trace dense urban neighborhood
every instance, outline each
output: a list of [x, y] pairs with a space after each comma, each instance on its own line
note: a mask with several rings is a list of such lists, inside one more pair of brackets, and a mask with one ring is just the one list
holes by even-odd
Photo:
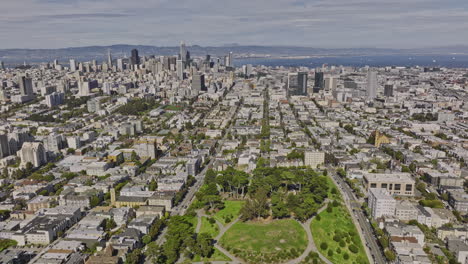
[[66, 60], [11, 67], [0, 66], [0, 263], [74, 264], [149, 263], [214, 263], [361, 264], [374, 263], [421, 264], [468, 264], [468, 70], [442, 67], [357, 67], [326, 65], [316, 68], [300, 67], [234, 66], [235, 55], [194, 57], [182, 42], [179, 53], [172, 56], [140, 55], [136, 49], [129, 51], [130, 57], [113, 58], [111, 52], [91, 61]]

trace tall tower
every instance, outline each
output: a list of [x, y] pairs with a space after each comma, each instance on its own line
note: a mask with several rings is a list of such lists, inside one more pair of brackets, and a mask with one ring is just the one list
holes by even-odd
[[179, 80], [183, 80], [184, 78], [184, 62], [181, 60], [177, 60], [176, 63], [176, 69], [177, 77]]
[[70, 65], [70, 70], [71, 72], [75, 72], [77, 68], [76, 67], [76, 63], [75, 59], [70, 59], [69, 63]]
[[228, 55], [227, 57], [226, 55], [226, 59], [225, 63], [226, 67], [233, 67], [233, 54], [231, 51]]
[[132, 66], [137, 65], [141, 64], [140, 63], [140, 60], [139, 56], [138, 51], [137, 49], [133, 49], [131, 52], [131, 57], [130, 59]]
[[187, 51], [185, 43], [182, 41], [180, 45], [180, 49], [179, 56], [181, 61], [185, 63], [187, 60]]
[[19, 76], [18, 79], [19, 87], [21, 95], [26, 96], [33, 96], [33, 90], [32, 79], [27, 77], [26, 75], [22, 75], [24, 76]]
[[108, 59], [107, 57], [108, 61], [108, 64], [109, 68], [112, 68], [112, 60], [111, 51], [109, 48], [108, 53]]
[[289, 96], [294, 95], [307, 95], [307, 86], [308, 76], [306, 72], [299, 72], [297, 73], [289, 73], [288, 76], [288, 82], [287, 91]]
[[192, 76], [192, 90], [201, 91], [205, 91], [207, 90], [205, 84], [205, 75], [203, 74], [199, 74], [197, 73]]
[[377, 88], [377, 73], [374, 71], [368, 71], [367, 80], [367, 98], [371, 100], [376, 98]]

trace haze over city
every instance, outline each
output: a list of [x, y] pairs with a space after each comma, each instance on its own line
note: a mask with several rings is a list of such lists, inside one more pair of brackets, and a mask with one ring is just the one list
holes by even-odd
[[175, 46], [183, 39], [189, 44], [209, 46], [217, 46], [231, 43], [263, 45], [280, 45], [331, 48], [371, 47], [388, 48], [410, 48], [459, 45], [468, 43], [468, 34], [464, 34], [468, 26], [468, 2], [463, 0], [388, 0], [382, 1], [360, 0], [314, 0], [310, 1], [296, 0], [217, 1], [213, 0], [190, 1], [140, 0], [136, 2], [124, 0], [20, 0], [16, 1], [2, 1], [1, 8], [0, 48], [59, 48], [83, 46], [122, 44], [137, 44], [163, 46]]

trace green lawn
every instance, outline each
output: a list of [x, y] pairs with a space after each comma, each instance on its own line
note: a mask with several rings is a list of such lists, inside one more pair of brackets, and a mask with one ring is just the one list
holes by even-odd
[[225, 208], [224, 208], [216, 213], [213, 217], [217, 220], [224, 225], [226, 224], [226, 219], [227, 217], [231, 219], [231, 221], [233, 221], [237, 218], [242, 207], [245, 202], [243, 201], [225, 201]]
[[198, 220], [196, 216], [190, 216], [186, 215], [183, 217], [186, 217], [187, 221], [191, 223], [192, 223], [193, 227], [193, 230], [195, 230], [197, 226]]
[[220, 240], [220, 243], [223, 247], [241, 258], [253, 263], [261, 263], [282, 262], [288, 259], [292, 259], [300, 255], [305, 249], [308, 243], [307, 237], [305, 231], [299, 223], [291, 219], [286, 219], [282, 220], [275, 220], [267, 223], [247, 221], [249, 222], [238, 222], [231, 227], [223, 236]]
[[200, 262], [219, 261], [232, 261], [232, 260], [217, 249], [215, 247], [213, 254], [208, 258], [202, 258], [201, 256], [197, 255], [193, 257], [192, 261], [195, 262]]
[[219, 232], [219, 228], [217, 224], [215, 223], [212, 224], [209, 222], [207, 217], [202, 217], [202, 222], [201, 224], [200, 233], [207, 233], [211, 235], [214, 239], [218, 234]]
[[[348, 263], [364, 264], [369, 263], [362, 243], [359, 235], [345, 206], [341, 204], [340, 206], [334, 207], [331, 213], [325, 210], [319, 214], [320, 220], [316, 217], [314, 219], [311, 224], [311, 230], [315, 243], [322, 254], [335, 264]], [[358, 249], [358, 253], [352, 253], [349, 247], [353, 244]], [[326, 250], [321, 247], [323, 243], [327, 244]], [[346, 255], [350, 257], [346, 260]]]

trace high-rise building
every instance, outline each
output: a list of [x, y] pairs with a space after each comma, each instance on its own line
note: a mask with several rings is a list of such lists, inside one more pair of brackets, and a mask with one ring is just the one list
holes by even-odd
[[108, 53], [107, 63], [109, 68], [111, 69], [112, 67], [112, 60], [111, 51], [109, 48]]
[[137, 49], [133, 49], [131, 52], [131, 59], [130, 57], [131, 64], [133, 67], [140, 64], [140, 58], [138, 52], [138, 50]]
[[101, 110], [101, 98], [97, 97], [98, 98], [93, 98], [87, 101], [87, 106], [88, 112], [93, 113], [94, 113]]
[[182, 41], [180, 45], [179, 59], [183, 62], [185, 63], [187, 60], [187, 51], [185, 43]]
[[184, 78], [184, 62], [181, 60], [177, 60], [176, 63], [176, 69], [177, 77], [179, 80], [183, 80]]
[[386, 84], [384, 87], [384, 96], [389, 97], [393, 97], [393, 85], [391, 84]]
[[78, 84], [78, 95], [81, 96], [89, 96], [91, 92], [90, 83], [89, 81], [80, 81]]
[[245, 77], [248, 78], [249, 78], [249, 77], [252, 73], [252, 65], [250, 64], [246, 65], [243, 65], [242, 67], [242, 71]]
[[376, 98], [377, 90], [377, 73], [374, 71], [368, 71], [367, 78], [367, 98], [371, 100]]
[[226, 56], [225, 61], [226, 59], [225, 64], [225, 66], [228, 67], [233, 67], [233, 53], [231, 52]]
[[120, 58], [118, 59], [117, 60], [117, 68], [119, 71], [123, 71], [124, 69], [124, 65], [123, 60], [124, 59]]
[[390, 194], [386, 189], [378, 188], [369, 189], [368, 203], [371, 210], [372, 215], [374, 219], [379, 218], [383, 216], [394, 216], [396, 207], [396, 201]]
[[58, 92], [54, 92], [45, 96], [46, 105], [50, 108], [58, 105], [63, 104], [65, 96], [64, 97], [64, 93]]
[[33, 88], [32, 79], [24, 75], [20, 76], [18, 78], [19, 87], [21, 95], [25, 96], [29, 96], [32, 97], [33, 95]]
[[70, 70], [71, 72], [75, 72], [77, 70], [76, 63], [75, 59], [70, 59], [70, 63], [69, 61], [70, 66]]
[[315, 72], [314, 87], [313, 86], [314, 92], [317, 92], [324, 89], [324, 73], [322, 72]]
[[0, 61], [0, 70], [4, 70], [5, 69], [4, 64], [4, 62], [2, 61]]
[[196, 73], [198, 74], [194, 74], [192, 78], [192, 90], [198, 91], [206, 91], [207, 89], [205, 85], [205, 76], [204, 74], [200, 74]]
[[24, 167], [27, 163], [31, 163], [34, 167], [39, 167], [47, 162], [47, 159], [45, 149], [42, 143], [38, 142], [25, 142], [19, 152], [19, 155], [21, 159], [21, 163]]
[[59, 151], [65, 147], [64, 137], [62, 135], [55, 133], [51, 133], [53, 134], [48, 135], [44, 142], [45, 146], [45, 149], [50, 152], [58, 153]]
[[288, 87], [287, 92], [288, 90], [288, 95], [307, 95], [307, 82], [308, 76], [306, 72], [299, 72], [297, 73], [289, 73], [288, 76]]
[[337, 79], [333, 77], [328, 77], [326, 78], [325, 79], [325, 83], [324, 88], [327, 90], [332, 90], [332, 91], [336, 90], [337, 86]]
[[10, 155], [10, 151], [9, 144], [8, 136], [7, 135], [2, 133], [1, 135], [0, 133], [0, 158], [2, 158]]

